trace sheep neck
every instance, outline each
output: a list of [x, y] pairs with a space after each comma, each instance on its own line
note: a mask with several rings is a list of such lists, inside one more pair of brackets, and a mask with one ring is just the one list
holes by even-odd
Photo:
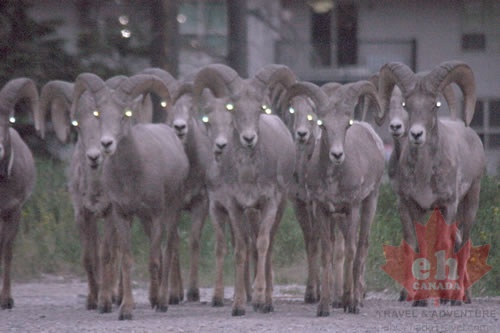
[[5, 145], [9, 147], [10, 148], [6, 149], [7, 152], [3, 159], [0, 163], [0, 179], [6, 179], [10, 177], [11, 175], [13, 165], [14, 161], [14, 151], [11, 144], [9, 144]]

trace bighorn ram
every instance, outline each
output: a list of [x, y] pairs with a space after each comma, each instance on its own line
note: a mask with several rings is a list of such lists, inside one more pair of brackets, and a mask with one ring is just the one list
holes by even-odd
[[[100, 129], [99, 134], [101, 149], [105, 156], [103, 163], [102, 181], [111, 202], [111, 213], [123, 259], [121, 269], [123, 284], [123, 298], [118, 319], [131, 319], [134, 305], [131, 287], [131, 271], [132, 259], [130, 239], [131, 225], [133, 216], [139, 217], [150, 240], [150, 280], [149, 299], [152, 306], [159, 311], [167, 311], [168, 274], [172, 257], [177, 247], [176, 230], [181, 210], [183, 185], [188, 172], [189, 164], [180, 141], [171, 128], [162, 124], [134, 124], [130, 123], [134, 113], [130, 106], [136, 96], [152, 91], [170, 103], [170, 93], [162, 81], [155, 76], [144, 74], [135, 75], [125, 80], [114, 90], [109, 89], [98, 76], [88, 73], [78, 75], [75, 83], [73, 105], [78, 102], [84, 92], [88, 91], [95, 106], [92, 115], [98, 119]], [[99, 296], [98, 307], [101, 312], [111, 312], [111, 297], [112, 281], [106, 278], [112, 275], [109, 271], [114, 268], [105, 262], [103, 266], [103, 277], [102, 286]], [[165, 226], [168, 232], [166, 253], [161, 256], [161, 242]]]
[[[40, 99], [40, 115], [41, 121], [38, 129], [41, 136], [45, 138], [45, 116], [50, 112], [54, 131], [61, 142], [65, 143], [69, 141], [71, 127], [76, 128], [78, 135], [70, 165], [69, 188], [82, 248], [82, 262], [87, 274], [89, 292], [88, 293], [86, 306], [88, 310], [97, 308], [99, 285], [100, 257], [113, 263], [117, 260], [116, 245], [113, 224], [109, 219], [111, 210], [110, 202], [101, 181], [103, 156], [100, 149], [99, 122], [91, 113], [96, 108], [88, 91], [84, 93], [72, 109], [71, 109], [74, 83], [55, 80], [47, 82], [42, 89]], [[139, 109], [142, 116], [138, 121], [150, 123], [152, 112], [149, 98], [140, 98], [134, 102], [133, 110]], [[106, 85], [111, 89], [115, 89], [127, 77], [123, 76], [116, 76], [106, 81]], [[105, 235], [103, 241], [99, 241], [98, 222], [101, 218], [105, 220], [104, 225]], [[121, 289], [114, 292], [117, 301], [121, 301]], [[99, 255], [99, 251], [105, 251], [108, 242], [113, 252], [104, 252]], [[117, 280], [113, 275], [112, 280]]]
[[0, 265], [2, 265], [3, 282], [0, 297], [0, 309], [10, 309], [15, 305], [11, 293], [11, 267], [14, 241], [20, 224], [22, 206], [32, 193], [34, 187], [36, 175], [34, 160], [31, 152], [16, 130], [8, 125], [15, 122], [14, 109], [17, 103], [23, 99], [28, 99], [36, 123], [38, 119], [38, 93], [35, 83], [29, 78], [18, 78], [9, 81], [0, 91], [0, 191], [1, 195], [0, 204]]
[[[364, 280], [364, 270], [367, 254], [370, 229], [376, 209], [379, 187], [385, 164], [382, 141], [368, 123], [353, 121], [355, 107], [361, 97], [366, 96], [377, 102], [376, 88], [366, 80], [337, 87], [329, 97], [319, 86], [306, 82], [299, 82], [290, 87], [287, 100], [292, 102], [292, 111], [297, 118], [304, 115], [307, 122], [315, 122], [320, 128], [313, 128], [309, 133], [314, 141], [309, 147], [308, 158], [301, 174], [306, 184], [308, 200], [312, 201], [314, 218], [318, 224], [322, 248], [321, 264], [322, 268], [321, 295], [317, 311], [317, 316], [328, 316], [331, 296], [333, 250], [337, 248], [336, 227], [340, 229], [345, 240], [344, 255], [338, 253], [338, 257], [344, 260], [343, 296], [341, 301], [345, 311], [358, 314], [365, 289]], [[307, 108], [296, 104], [299, 96], [309, 97]], [[301, 137], [301, 122], [297, 119], [295, 127], [298, 136]], [[312, 109], [314, 113], [302, 113]]]
[[[399, 199], [399, 208], [404, 238], [413, 248], [417, 250], [417, 241], [413, 222], [425, 224], [426, 212], [438, 206], [447, 224], [458, 221], [460, 231], [455, 244], [456, 251], [469, 240], [471, 230], [479, 204], [480, 182], [485, 169], [485, 153], [479, 136], [468, 126], [473, 117], [476, 101], [474, 76], [472, 70], [467, 64], [457, 61], [446, 61], [429, 72], [416, 74], [403, 63], [388, 63], [380, 69], [379, 90], [382, 106], [382, 120], [389, 106], [389, 102], [394, 86], [398, 86], [401, 90], [408, 116], [408, 144], [403, 146], [395, 176], [397, 180], [397, 192]], [[442, 120], [437, 117], [437, 109], [441, 106], [437, 96], [451, 83], [457, 84], [464, 94], [464, 123], [458, 121]], [[464, 279], [466, 265], [458, 265], [462, 268], [458, 273], [460, 279]], [[458, 290], [453, 299], [461, 299], [462, 295]], [[426, 301], [413, 303], [417, 305], [425, 305]]]
[[[272, 299], [272, 270], [271, 255], [274, 235], [282, 216], [287, 200], [287, 189], [292, 180], [294, 168], [295, 150], [291, 135], [281, 120], [277, 116], [265, 114], [271, 112], [267, 104], [271, 98], [268, 93], [276, 88], [285, 75], [282, 66], [272, 65], [262, 68], [253, 78], [243, 79], [232, 69], [223, 65], [209, 65], [198, 72], [194, 82], [195, 95], [198, 99], [204, 88], [209, 88], [217, 99], [225, 99], [226, 105], [225, 109], [217, 108], [204, 116], [213, 145], [216, 160], [210, 166], [208, 187], [210, 202], [210, 215], [215, 222], [229, 221], [234, 236], [236, 275], [232, 316], [245, 315], [245, 268], [247, 261], [247, 250], [254, 241], [257, 254], [257, 259], [252, 301], [255, 310], [261, 312], [269, 312], [273, 310]], [[223, 296], [216, 293], [215, 298]]]
[[[200, 301], [198, 278], [198, 271], [200, 252], [200, 245], [201, 233], [208, 214], [208, 195], [206, 187], [206, 168], [213, 158], [209, 139], [204, 125], [199, 116], [198, 107], [194, 103], [192, 93], [192, 84], [194, 73], [179, 81], [175, 80], [168, 72], [158, 68], [150, 68], [141, 72], [156, 75], [162, 79], [166, 85], [171, 87], [169, 91], [176, 91], [172, 106], [166, 108], [166, 123], [173, 128], [183, 144], [189, 161], [190, 167], [185, 186], [185, 196], [183, 209], [189, 211], [191, 216], [190, 253], [190, 263], [189, 284], [187, 294], [187, 301]], [[180, 288], [181, 294], [177, 295], [171, 293], [169, 303], [178, 303], [182, 293], [182, 288]], [[174, 264], [174, 269], [179, 270]], [[171, 286], [175, 285], [172, 281]]]

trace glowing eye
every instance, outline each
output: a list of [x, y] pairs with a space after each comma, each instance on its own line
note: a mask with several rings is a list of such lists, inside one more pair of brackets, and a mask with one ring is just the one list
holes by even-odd
[[437, 108], [441, 107], [441, 102], [439, 101], [436, 102], [436, 107], [439, 107]]
[[203, 123], [208, 123], [209, 121], [209, 117], [207, 116], [203, 116], [201, 119]]
[[93, 114], [95, 117], [99, 117], [100, 115], [99, 111], [95, 110], [94, 109]]
[[263, 104], [261, 107], [264, 112], [268, 107], [266, 106], [268, 105]]
[[226, 103], [226, 108], [228, 111], [232, 111], [234, 109], [234, 105], [230, 103], [228, 103], [227, 105]]
[[323, 121], [321, 120], [317, 120], [317, 124], [318, 126], [322, 126], [323, 125]]
[[74, 120], [71, 121], [72, 126], [77, 127], [79, 125], [78, 121]]
[[401, 103], [402, 107], [406, 107], [406, 103], [404, 101]]
[[350, 119], [349, 122], [349, 126], [352, 126], [354, 124], [354, 120], [352, 119]]
[[310, 121], [314, 120], [313, 119], [313, 116], [310, 114], [307, 115], [307, 120]]
[[167, 101], [161, 101], [160, 105], [162, 106], [160, 107], [166, 108], [167, 106]]
[[132, 117], [133, 113], [132, 110], [126, 110], [124, 114], [125, 114], [126, 117]]
[[272, 114], [272, 110], [270, 108], [266, 108], [264, 111], [265, 113], [269, 115]]
[[295, 112], [294, 108], [290, 107], [289, 109], [289, 113], [292, 114], [296, 113]]
[[12, 116], [9, 118], [9, 122], [13, 124], [16, 122], [16, 118]]

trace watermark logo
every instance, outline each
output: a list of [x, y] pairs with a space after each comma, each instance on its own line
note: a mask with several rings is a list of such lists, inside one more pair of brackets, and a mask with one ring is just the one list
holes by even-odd
[[490, 246], [486, 245], [473, 247], [469, 239], [456, 253], [455, 249], [457, 224], [447, 225], [439, 209], [435, 208], [429, 220], [426, 225], [415, 223], [418, 246], [418, 252], [414, 251], [409, 244], [403, 240], [400, 246], [383, 245], [386, 262], [381, 268], [408, 292], [407, 301], [414, 301], [430, 299], [444, 299], [458, 301], [465, 301], [465, 291], [493, 268], [486, 263]]

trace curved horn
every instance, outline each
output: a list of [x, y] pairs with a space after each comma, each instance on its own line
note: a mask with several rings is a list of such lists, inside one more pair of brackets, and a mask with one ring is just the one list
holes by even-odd
[[241, 79], [236, 71], [226, 65], [220, 64], [212, 64], [201, 69], [197, 74], [194, 81], [194, 95], [197, 99], [201, 94], [204, 88], [210, 89], [216, 98], [220, 98], [233, 93], [239, 89], [241, 83]]
[[46, 113], [50, 112], [53, 126], [57, 137], [61, 142], [65, 143], [68, 141], [70, 130], [70, 113], [73, 90], [74, 86], [73, 83], [57, 80], [53, 80], [45, 84], [41, 90], [40, 99], [40, 109], [39, 113], [40, 121], [40, 125], [38, 129], [39, 134], [43, 139], [45, 136]]
[[383, 124], [383, 117], [376, 87], [372, 82], [366, 80], [362, 80], [342, 86], [345, 87], [346, 99], [350, 107], [354, 112], [354, 108], [359, 101], [360, 97], [365, 97], [364, 103], [368, 109], [368, 101], [372, 101], [375, 106], [375, 120], [379, 126]]
[[40, 128], [41, 121], [39, 111], [39, 96], [37, 88], [33, 80], [26, 78], [17, 78], [7, 82], [0, 92], [0, 99], [3, 101], [6, 112], [13, 112], [15, 105], [21, 100], [25, 98], [29, 100], [31, 110], [33, 114], [34, 123], [37, 130]]
[[148, 68], [143, 70], [138, 74], [148, 74], [155, 75], [161, 79], [165, 84], [169, 90], [170, 92], [174, 92], [177, 88], [178, 83], [176, 79], [167, 71], [161, 68], [155, 67], [151, 67], [153, 68]]
[[91, 73], [83, 73], [78, 75], [75, 81], [73, 92], [73, 101], [71, 109], [71, 114], [74, 115], [76, 111], [76, 107], [82, 94], [87, 90], [94, 101], [95, 106], [99, 105], [100, 100], [105, 96], [108, 90], [104, 81], [100, 77], [95, 74]]
[[413, 89], [416, 81], [414, 78], [415, 74], [407, 65], [399, 62], [385, 64], [380, 70], [379, 75], [378, 90], [381, 113], [376, 118], [376, 122], [382, 124], [383, 123], [388, 110], [390, 106], [390, 100], [395, 84], [399, 87], [402, 92], [403, 96], [405, 96], [407, 92]]
[[[458, 111], [458, 106], [454, 90], [453, 89], [452, 84], [448, 84], [450, 85], [445, 86], [442, 93], [448, 105], [448, 107], [450, 114], [450, 119], [455, 120], [457, 119]], [[464, 121], [465, 123], [465, 118]]]
[[337, 89], [342, 86], [342, 84], [334, 82], [328, 82], [321, 86], [321, 88], [328, 96], [332, 96]]
[[297, 77], [290, 68], [284, 65], [272, 64], [263, 67], [256, 73], [252, 81], [260, 89], [262, 93], [267, 93], [273, 107], [279, 115], [283, 115], [283, 108], [286, 106], [283, 100], [287, 90], [291, 85], [297, 82]]
[[114, 90], [115, 89], [117, 89], [122, 82], [127, 79], [127, 76], [121, 75], [117, 75], [110, 78], [105, 81], [106, 86]]
[[314, 84], [309, 82], [305, 82], [301, 81], [303, 82], [298, 82], [292, 85], [289, 89], [284, 101], [287, 105], [293, 97], [300, 95], [304, 95], [312, 99], [313, 102], [316, 106], [316, 111], [320, 116], [325, 106], [327, 106], [329, 101], [326, 94], [321, 88]]
[[122, 83], [117, 90], [124, 94], [126, 98], [133, 99], [139, 95], [151, 92], [156, 94], [166, 101], [169, 105], [171, 103], [172, 97], [171, 99], [172, 94], [166, 85], [163, 80], [155, 75], [149, 74], [137, 74], [122, 82]]
[[463, 62], [457, 61], [448, 61], [442, 63], [432, 70], [426, 77], [429, 83], [430, 87], [433, 91], [442, 92], [445, 87], [452, 83], [456, 83], [462, 91], [464, 96], [464, 119], [466, 126], [469, 126], [475, 111], [476, 97], [475, 88], [476, 90], [474, 75], [472, 70], [468, 65]]

